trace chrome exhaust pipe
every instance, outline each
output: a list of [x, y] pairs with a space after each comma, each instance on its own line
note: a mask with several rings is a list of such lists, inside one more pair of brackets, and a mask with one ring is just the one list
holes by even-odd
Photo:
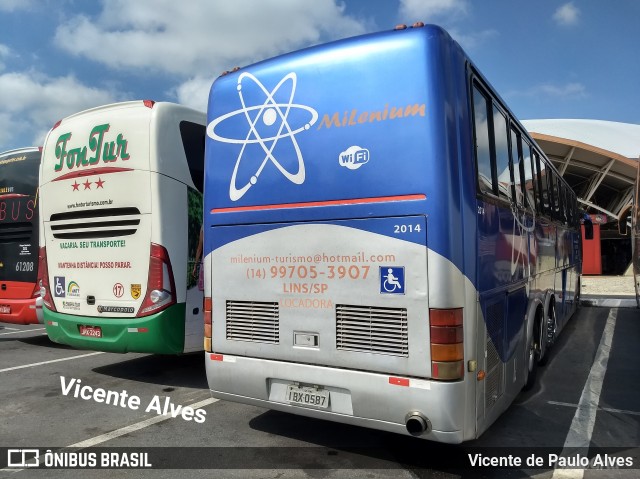
[[407, 431], [413, 436], [419, 436], [425, 433], [428, 433], [431, 429], [431, 424], [428, 418], [416, 411], [414, 411], [407, 414], [405, 418], [405, 422]]

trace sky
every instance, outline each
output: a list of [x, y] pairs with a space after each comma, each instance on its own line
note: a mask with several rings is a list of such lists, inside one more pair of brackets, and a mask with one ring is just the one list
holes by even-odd
[[640, 32], [638, 28], [640, 2], [633, 0], [606, 2], [599, 0], [480, 0], [93, 0], [0, 0], [0, 152], [15, 148], [42, 145], [48, 130], [60, 119], [83, 110], [108, 103], [140, 99], [175, 102], [206, 112], [208, 92], [214, 80], [224, 71], [309, 46], [353, 36], [392, 29], [396, 24], [435, 23], [449, 31], [520, 119], [591, 119], [640, 124]]

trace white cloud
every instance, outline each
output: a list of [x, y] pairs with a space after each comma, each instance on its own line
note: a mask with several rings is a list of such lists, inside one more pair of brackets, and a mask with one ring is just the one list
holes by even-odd
[[311, 3], [297, 0], [263, 0], [259, 2], [248, 0], [191, 0], [187, 3], [170, 0], [103, 0], [101, 12], [95, 17], [77, 15], [58, 27], [55, 37], [56, 45], [71, 53], [116, 68], [170, 73], [182, 78], [192, 78], [196, 76], [216, 76], [223, 71], [318, 42], [365, 33], [365, 22], [345, 15], [345, 8], [335, 0], [315, 0]]
[[3, 71], [5, 67], [4, 60], [10, 56], [11, 52], [11, 51], [8, 46], [1, 44], [0, 45], [0, 71]]
[[571, 82], [561, 85], [546, 83], [537, 85], [525, 91], [511, 91], [504, 96], [509, 97], [541, 97], [555, 99], [575, 99], [586, 98], [588, 95], [587, 89], [583, 84], [575, 82]]
[[456, 27], [448, 30], [451, 36], [462, 46], [465, 51], [471, 51], [479, 47], [486, 42], [500, 35], [496, 29], [489, 29], [478, 32], [462, 31]]
[[186, 106], [202, 111], [206, 111], [209, 92], [215, 78], [203, 76], [199, 76], [190, 79], [184, 82], [173, 91], [169, 93], [175, 97], [177, 102]]
[[398, 22], [410, 25], [418, 21], [438, 24], [445, 28], [448, 32], [465, 50], [470, 51], [478, 47], [499, 35], [498, 31], [494, 29], [488, 29], [480, 31], [473, 31], [459, 26], [461, 21], [468, 19], [471, 8], [468, 0], [400, 0], [398, 16]]
[[[13, 145], [12, 147], [36, 145], [42, 145], [46, 133], [57, 120], [76, 112], [92, 107], [113, 102], [118, 100], [117, 95], [109, 91], [86, 86], [71, 76], [52, 78], [30, 72], [31, 73], [6, 73], [0, 76], [0, 104], [2, 108], [0, 115], [0, 145]], [[30, 145], [15, 145], [15, 137], [20, 137], [22, 141], [30, 142]], [[25, 131], [29, 132], [30, 138], [24, 136]]]
[[433, 23], [434, 18], [452, 17], [466, 15], [468, 12], [468, 4], [467, 0], [400, 0], [399, 16], [404, 23], [411, 24], [417, 21], [422, 21], [426, 23]]
[[27, 10], [31, 8], [34, 4], [34, 0], [0, 0], [0, 11], [5, 11], [10, 12], [18, 10]]
[[570, 2], [563, 5], [556, 10], [552, 17], [554, 21], [558, 24], [563, 26], [567, 26], [574, 25], [578, 23], [578, 18], [580, 14], [580, 10], [574, 6], [573, 2]]

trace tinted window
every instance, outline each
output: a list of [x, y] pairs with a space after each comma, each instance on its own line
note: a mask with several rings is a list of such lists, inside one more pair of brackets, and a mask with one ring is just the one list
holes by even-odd
[[493, 192], [493, 187], [491, 159], [490, 150], [488, 121], [487, 108], [487, 101], [483, 94], [474, 86], [473, 92], [474, 108], [474, 122], [476, 146], [476, 156], [478, 175], [478, 185], [481, 192]]
[[524, 174], [524, 180], [527, 202], [530, 209], [534, 211], [539, 209], [539, 199], [537, 195], [538, 182], [537, 177], [533, 163], [533, 157], [531, 154], [531, 149], [529, 144], [523, 137], [521, 142], [522, 148], [523, 164]]
[[550, 201], [548, 183], [548, 178], [546, 166], [544, 160], [538, 156], [536, 152], [536, 164], [539, 170], [539, 180], [541, 203], [542, 207], [541, 214], [550, 214]]
[[559, 194], [559, 190], [558, 179], [556, 173], [549, 169], [550, 173], [552, 193], [552, 215], [554, 219], [561, 221], [561, 199]]
[[206, 126], [187, 121], [180, 121], [180, 132], [186, 157], [192, 180], [197, 190], [202, 193], [204, 180], [204, 150]]
[[511, 143], [512, 155], [513, 169], [514, 185], [516, 202], [519, 206], [524, 207], [524, 196], [522, 184], [521, 158], [520, 151], [520, 137], [517, 131], [512, 128], [511, 133]]
[[494, 106], [494, 112], [493, 117], [496, 158], [496, 169], [498, 177], [498, 189], [500, 197], [511, 199], [511, 174], [509, 164], [509, 149], [507, 123], [504, 115]]

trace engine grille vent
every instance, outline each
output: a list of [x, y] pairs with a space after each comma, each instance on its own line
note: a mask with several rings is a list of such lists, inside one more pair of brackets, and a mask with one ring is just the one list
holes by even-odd
[[109, 208], [93, 210], [87, 210], [53, 214], [50, 219], [53, 236], [57, 239], [83, 239], [106, 238], [131, 235], [135, 234], [140, 223], [140, 211], [134, 207], [125, 207], [123, 208]]
[[367, 306], [341, 305], [336, 306], [336, 349], [408, 357], [408, 335], [407, 312], [406, 308], [391, 308]]
[[485, 392], [485, 407], [487, 410], [491, 409], [502, 395], [504, 391], [504, 367], [495, 344], [499, 344], [502, 339], [504, 320], [504, 302], [501, 300], [486, 307], [486, 323], [487, 327], [486, 348], [486, 369]]
[[277, 302], [233, 301], [226, 301], [226, 339], [230, 340], [277, 344], [279, 343], [279, 307]]

